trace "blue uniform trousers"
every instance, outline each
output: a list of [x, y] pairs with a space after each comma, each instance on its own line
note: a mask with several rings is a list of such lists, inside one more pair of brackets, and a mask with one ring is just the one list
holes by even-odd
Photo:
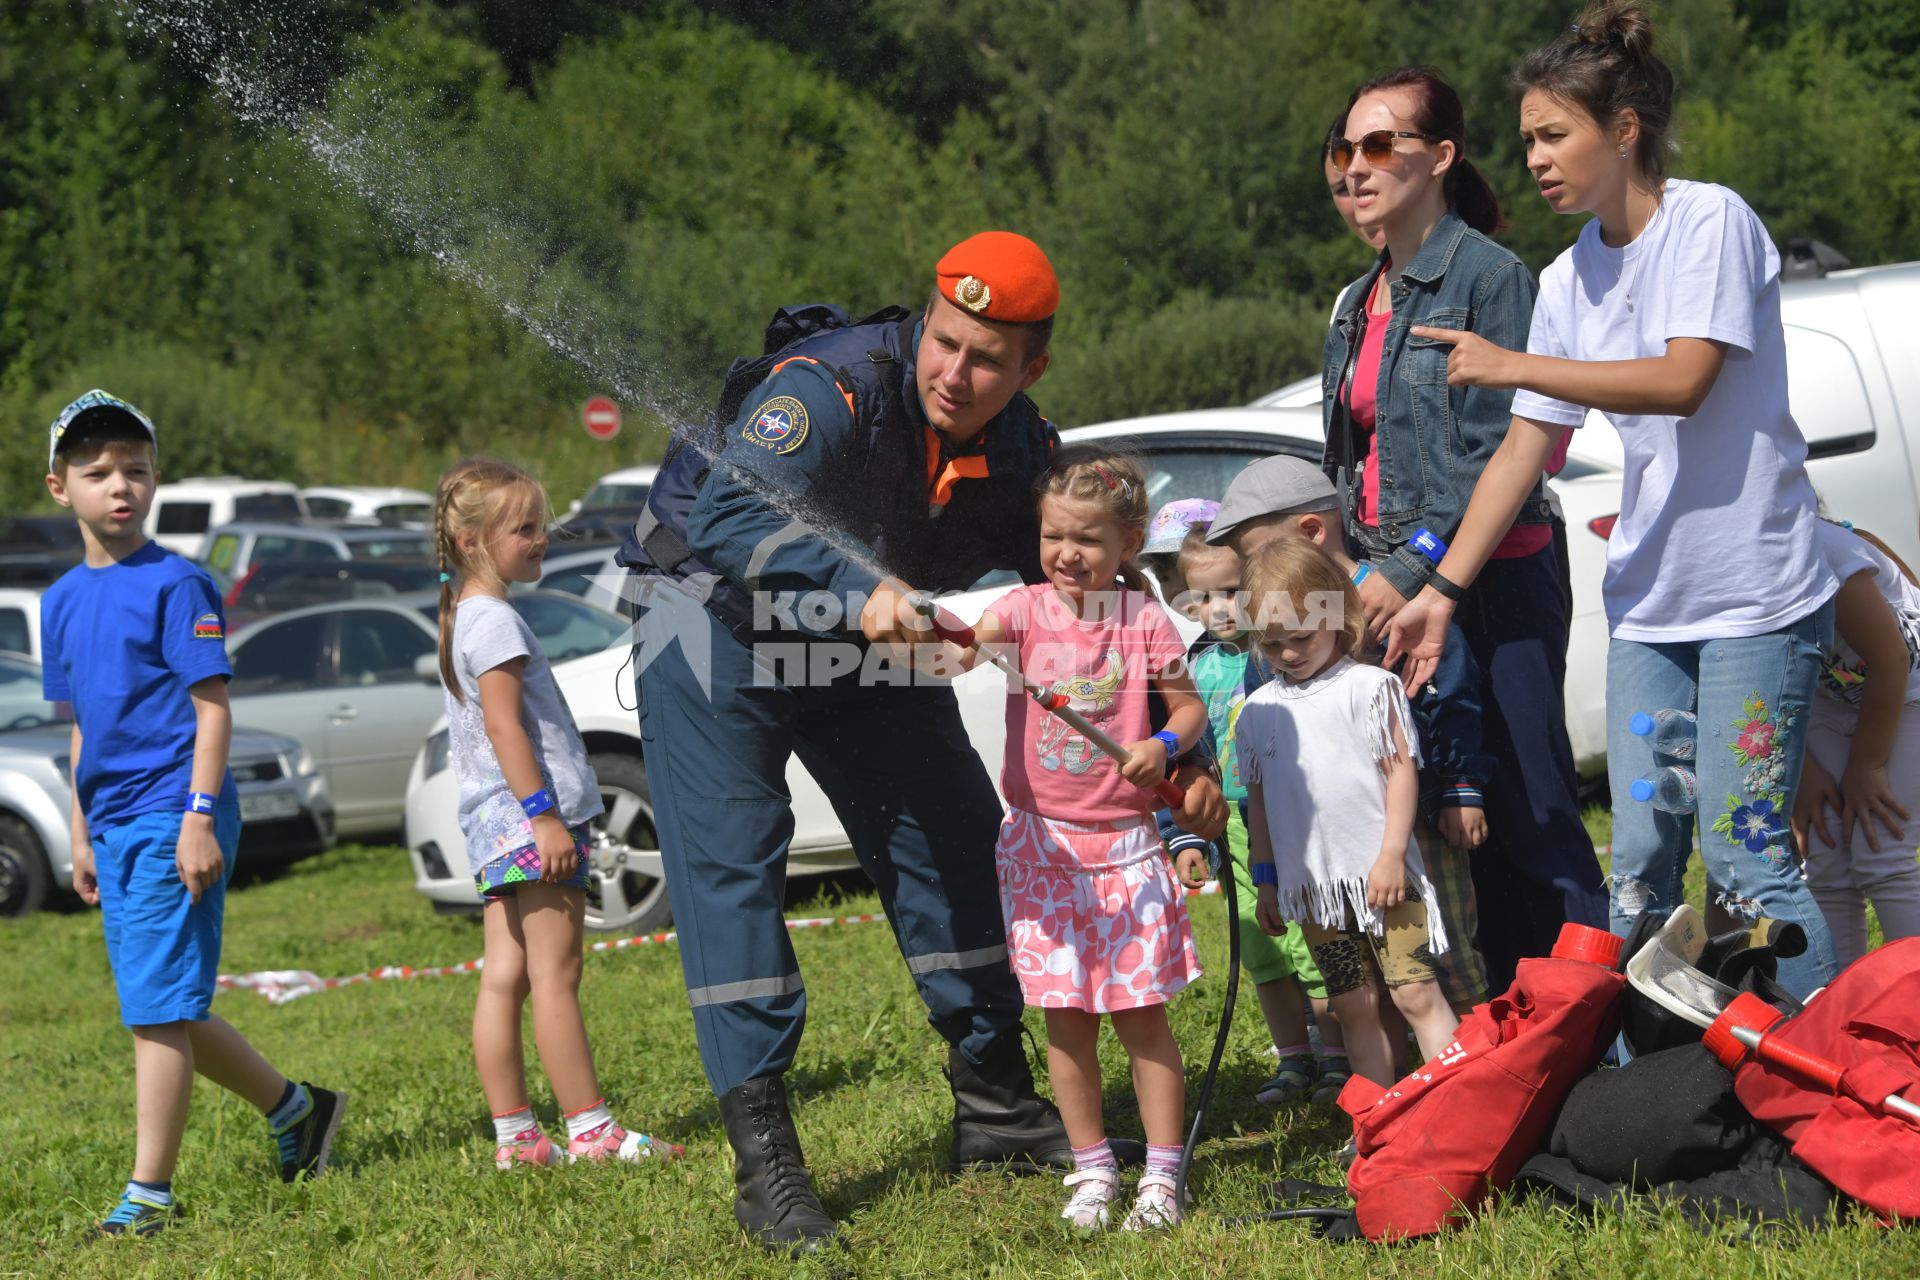
[[828, 797], [873, 883], [935, 1030], [974, 1061], [1021, 1020], [1022, 999], [1008, 961], [993, 855], [1002, 810], [991, 781], [968, 740], [950, 687], [860, 687], [856, 672], [819, 687], [781, 682], [779, 667], [746, 647], [677, 584], [656, 574], [636, 580], [636, 673], [645, 763], [703, 1068], [717, 1096], [751, 1079], [782, 1073], [793, 1061], [805, 1019], [805, 990], [781, 913], [793, 819], [785, 775], [795, 753]]

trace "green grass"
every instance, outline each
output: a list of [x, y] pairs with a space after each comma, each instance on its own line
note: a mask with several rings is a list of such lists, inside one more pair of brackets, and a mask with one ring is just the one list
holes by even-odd
[[[583, 1000], [604, 1083], [622, 1118], [687, 1145], [690, 1158], [675, 1168], [581, 1168], [494, 1175], [486, 1113], [469, 1057], [470, 977], [367, 984], [274, 1007], [246, 992], [219, 995], [215, 1006], [284, 1069], [353, 1094], [330, 1175], [290, 1189], [274, 1179], [264, 1124], [247, 1106], [201, 1083], [175, 1183], [191, 1216], [156, 1240], [74, 1247], [126, 1178], [132, 1149], [131, 1045], [117, 1018], [96, 915], [48, 912], [0, 930], [0, 959], [10, 980], [0, 994], [1, 1275], [516, 1277], [660, 1274], [778, 1276], [793, 1270], [743, 1242], [730, 1218], [731, 1160], [698, 1064], [675, 951], [669, 945], [588, 956]], [[1758, 1243], [1702, 1238], [1674, 1219], [1582, 1218], [1534, 1205], [1508, 1205], [1444, 1239], [1394, 1249], [1320, 1244], [1297, 1223], [1228, 1227], [1221, 1219], [1262, 1208], [1262, 1186], [1279, 1172], [1334, 1181], [1332, 1122], [1301, 1110], [1275, 1114], [1251, 1100], [1270, 1063], [1252, 1000], [1242, 1003], [1196, 1171], [1197, 1213], [1172, 1235], [1066, 1240], [1052, 1226], [1062, 1191], [1051, 1179], [950, 1178], [942, 1172], [949, 1101], [938, 1068], [944, 1057], [883, 925], [802, 932], [794, 939], [809, 983], [811, 1022], [792, 1076], [803, 1139], [826, 1206], [848, 1224], [852, 1274], [949, 1276], [1709, 1276], [1920, 1275], [1920, 1237], [1853, 1222], [1830, 1232]], [[384, 964], [436, 964], [469, 960], [482, 946], [474, 921], [435, 916], [415, 894], [400, 850], [343, 848], [229, 899], [225, 969], [305, 968], [333, 976]], [[1170, 1007], [1195, 1089], [1222, 1004], [1225, 904], [1211, 896], [1193, 905], [1200, 946], [1215, 973]], [[1139, 1133], [1111, 1036], [1105, 1054], [1115, 1131]], [[804, 903], [807, 915], [877, 910], [870, 894]], [[553, 1123], [551, 1097], [536, 1078], [537, 1109]]]

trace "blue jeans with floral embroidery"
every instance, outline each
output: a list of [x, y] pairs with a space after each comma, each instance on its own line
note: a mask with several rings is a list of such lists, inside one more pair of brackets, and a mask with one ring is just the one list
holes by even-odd
[[1674, 708], [1696, 712], [1700, 848], [1720, 904], [1743, 921], [1762, 916], [1799, 924], [1809, 938], [1806, 954], [1779, 962], [1781, 985], [1802, 997], [1828, 982], [1836, 972], [1830, 933], [1793, 853], [1788, 824], [1804, 752], [1819, 656], [1832, 637], [1831, 602], [1790, 626], [1752, 637], [1666, 643], [1611, 640], [1608, 663], [1608, 768], [1614, 808], [1612, 868], [1609, 883], [1611, 929], [1623, 936], [1637, 915], [1649, 907], [1670, 908], [1684, 901], [1683, 878], [1694, 835], [1694, 816], [1666, 813], [1631, 797], [1633, 780], [1675, 761], [1656, 756], [1647, 740], [1633, 735], [1628, 724], [1635, 713]]

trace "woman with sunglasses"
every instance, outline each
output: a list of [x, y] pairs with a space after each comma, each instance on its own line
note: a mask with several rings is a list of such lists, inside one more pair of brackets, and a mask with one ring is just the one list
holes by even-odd
[[1673, 101], [1673, 75], [1653, 51], [1653, 27], [1638, 7], [1608, 2], [1591, 6], [1568, 32], [1522, 61], [1514, 74], [1529, 168], [1555, 212], [1594, 215], [1544, 277], [1528, 343], [1427, 329], [1426, 336], [1451, 344], [1448, 382], [1489, 391], [1515, 390], [1513, 423], [1482, 476], [1451, 548], [1421, 593], [1392, 621], [1388, 661], [1410, 652], [1408, 682], [1418, 682], [1439, 653], [1448, 616], [1530, 494], [1559, 428], [1581, 426], [1590, 407], [1606, 413], [1620, 433], [1627, 460], [1621, 512], [1610, 540], [1604, 596], [1612, 636], [1608, 664], [1608, 764], [1614, 802], [1611, 925], [1623, 934], [1642, 910], [1680, 904], [1695, 815], [1664, 811], [1630, 797], [1636, 779], [1671, 762], [1630, 730], [1636, 715], [1670, 708], [1697, 713], [1695, 758], [1701, 851], [1719, 903], [1746, 922], [1763, 916], [1800, 925], [1810, 942], [1804, 955], [1780, 960], [1779, 981], [1802, 998], [1834, 975], [1831, 938], [1791, 851], [1787, 825], [1805, 747], [1806, 719], [1839, 581], [1816, 549], [1816, 501], [1804, 467], [1807, 446], [1789, 412], [1777, 251], [1758, 217], [1734, 192], [1711, 184], [1665, 179], [1662, 166]]
[[[1524, 346], [1534, 305], [1534, 281], [1518, 257], [1488, 238], [1501, 225], [1497, 199], [1466, 156], [1464, 115], [1458, 94], [1432, 69], [1410, 66], [1363, 84], [1349, 100], [1343, 134], [1329, 139], [1326, 159], [1344, 171], [1358, 228], [1385, 233], [1377, 266], [1344, 294], [1326, 343], [1323, 377], [1327, 469], [1341, 489], [1350, 542], [1369, 562], [1358, 589], [1373, 637], [1425, 586], [1435, 565], [1421, 547], [1452, 540], [1483, 467], [1499, 445], [1511, 419], [1511, 393], [1504, 389], [1448, 386], [1446, 344], [1430, 332], [1469, 333], [1505, 347]], [[1601, 871], [1579, 817], [1576, 773], [1565, 725], [1563, 684], [1569, 615], [1539, 467], [1521, 505], [1509, 515], [1493, 564], [1455, 619], [1477, 667], [1483, 748], [1492, 766], [1480, 796], [1449, 789], [1440, 799], [1435, 822], [1455, 849], [1472, 848], [1481, 946], [1493, 990], [1505, 989], [1520, 957], [1547, 954], [1565, 921], [1599, 925], [1606, 915]]]

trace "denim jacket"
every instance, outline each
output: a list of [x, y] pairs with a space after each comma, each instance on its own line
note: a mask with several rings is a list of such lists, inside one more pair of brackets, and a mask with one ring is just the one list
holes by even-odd
[[[1356, 520], [1364, 446], [1348, 416], [1346, 389], [1365, 322], [1365, 303], [1384, 265], [1384, 257], [1343, 295], [1326, 340], [1323, 368], [1323, 411], [1327, 440], [1322, 466], [1342, 493], [1348, 538], [1409, 599], [1426, 583], [1433, 564], [1406, 543], [1423, 527], [1450, 544], [1457, 531], [1476, 482], [1511, 422], [1512, 390], [1450, 387], [1446, 381], [1448, 344], [1407, 334], [1411, 325], [1466, 329], [1508, 350], [1526, 349], [1536, 289], [1532, 276], [1517, 257], [1447, 212], [1391, 288], [1392, 311], [1382, 351], [1377, 393], [1378, 528]], [[1515, 523], [1546, 523], [1551, 517], [1543, 483], [1536, 484]]]

